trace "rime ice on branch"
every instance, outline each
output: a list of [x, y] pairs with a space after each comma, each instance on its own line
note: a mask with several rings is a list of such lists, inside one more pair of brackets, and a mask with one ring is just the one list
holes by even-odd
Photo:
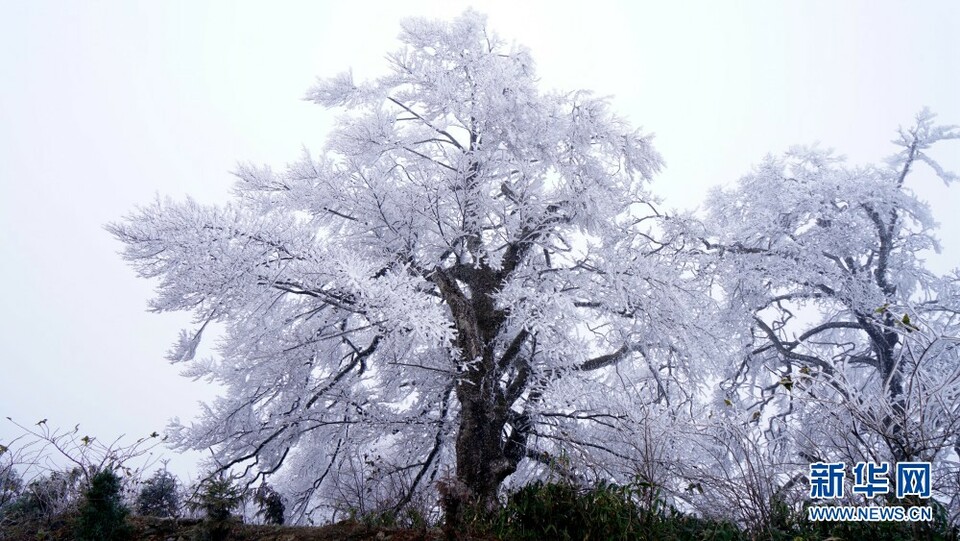
[[[685, 256], [685, 224], [661, 215], [645, 185], [662, 163], [647, 137], [610, 112], [607, 102], [586, 92], [544, 93], [537, 89], [532, 59], [525, 49], [504, 43], [486, 28], [485, 18], [469, 11], [451, 23], [414, 19], [403, 23], [402, 49], [389, 56], [389, 73], [371, 82], [355, 82], [349, 72], [317, 83], [306, 98], [344, 111], [321, 156], [307, 154], [281, 172], [254, 166], [239, 167], [235, 201], [217, 207], [165, 200], [144, 207], [108, 229], [125, 244], [124, 256], [143, 277], [160, 279], [154, 310], [194, 312], [199, 327], [186, 332], [168, 357], [184, 364], [185, 375], [217, 381], [226, 389], [195, 424], [175, 426], [175, 438], [182, 447], [214, 448], [222, 468], [242, 468], [250, 476], [277, 474], [295, 498], [294, 514], [306, 515], [359, 478], [379, 487], [392, 486], [397, 509], [433, 489], [440, 475], [452, 468], [468, 499], [491, 506], [502, 482], [522, 464], [548, 460], [561, 443], [571, 455], [623, 457], [630, 453], [599, 435], [626, 419], [623, 403], [689, 400], [690, 328], [711, 302], [696, 277], [697, 261]], [[215, 359], [193, 359], [203, 328], [212, 321], [226, 328]]]

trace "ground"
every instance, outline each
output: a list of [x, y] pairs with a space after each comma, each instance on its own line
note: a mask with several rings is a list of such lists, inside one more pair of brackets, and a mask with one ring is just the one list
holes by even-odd
[[[353, 521], [346, 521], [321, 527], [256, 525], [231, 523], [226, 539], [238, 541], [438, 541], [444, 538], [443, 533], [436, 529], [406, 529], [370, 526]], [[134, 531], [131, 541], [191, 541], [204, 538], [200, 534], [203, 525], [197, 520], [179, 520], [144, 517], [132, 517], [130, 521]], [[67, 520], [58, 520], [40, 527], [36, 526], [11, 528], [0, 532], [0, 539], [12, 541], [65, 541], [73, 539], [71, 523]]]

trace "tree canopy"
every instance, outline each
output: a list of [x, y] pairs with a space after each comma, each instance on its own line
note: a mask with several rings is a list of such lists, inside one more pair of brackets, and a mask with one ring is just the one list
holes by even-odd
[[[764, 481], [779, 490], [798, 469], [782, 456], [811, 451], [810, 441], [781, 445], [784, 435], [812, 425], [827, 401], [851, 407], [832, 427], [870, 423], [877, 437], [900, 459], [933, 456], [905, 443], [913, 435], [911, 393], [931, 397], [926, 368], [955, 381], [957, 281], [925, 271], [921, 251], [935, 247], [932, 217], [904, 182], [912, 166], [925, 161], [948, 183], [956, 179], [922, 151], [938, 140], [958, 137], [955, 130], [935, 126], [927, 112], [897, 142], [904, 150], [885, 168], [848, 168], [823, 150], [793, 149], [785, 158], [770, 158], [732, 189], [713, 192], [703, 215], [664, 213], [648, 184], [663, 165], [651, 138], [612, 113], [607, 101], [584, 91], [539, 91], [531, 54], [488, 31], [484, 17], [470, 10], [451, 22], [408, 19], [385, 76], [357, 83], [349, 72], [317, 82], [306, 99], [342, 113], [321, 154], [307, 153], [281, 171], [254, 165], [239, 166], [234, 200], [219, 207], [160, 199], [107, 228], [125, 245], [123, 255], [143, 277], [159, 279], [153, 310], [193, 312], [197, 327], [185, 330], [167, 357], [189, 376], [219, 382], [225, 391], [192, 425], [174, 424], [173, 439], [184, 448], [213, 448], [219, 471], [239, 470], [251, 481], [274, 475], [286, 490], [294, 521], [371, 493], [401, 508], [442, 488], [451, 519], [463, 503], [492, 506], [505, 479], [551, 470], [573, 479], [640, 475], [696, 505], [709, 503], [683, 491], [684, 476], [746, 452], [780, 453], [780, 468]], [[939, 421], [922, 425], [940, 435], [939, 454], [957, 420], [956, 393], [940, 389]], [[215, 358], [195, 358], [198, 344], [211, 323], [223, 328]], [[730, 452], [732, 430], [751, 444]], [[835, 432], [815, 439], [823, 450]], [[697, 445], [677, 443], [696, 433]]]

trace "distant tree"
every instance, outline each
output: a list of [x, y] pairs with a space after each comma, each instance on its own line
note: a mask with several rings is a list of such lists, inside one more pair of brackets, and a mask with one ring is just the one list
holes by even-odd
[[126, 521], [129, 511], [122, 501], [122, 479], [111, 469], [105, 469], [93, 475], [90, 486], [86, 491], [80, 507], [75, 533], [77, 539], [81, 541], [109, 541], [125, 539], [130, 536], [131, 530]]
[[23, 480], [17, 471], [12, 467], [4, 468], [0, 467], [0, 511], [18, 497], [23, 489]]
[[237, 484], [235, 479], [223, 474], [219, 474], [203, 480], [187, 504], [195, 511], [202, 511], [209, 521], [219, 523], [226, 521], [244, 500], [244, 489]]
[[271, 524], [280, 525], [284, 524], [284, 518], [285, 506], [281, 495], [268, 485], [264, 483], [253, 492], [253, 500], [259, 508], [257, 515], [261, 517], [266, 524]]
[[193, 512], [202, 511], [204, 518], [197, 531], [197, 538], [204, 541], [218, 541], [230, 539], [232, 535], [232, 514], [244, 501], [246, 493], [243, 487], [238, 484], [236, 479], [221, 472], [216, 472], [203, 480], [194, 488], [192, 496], [187, 500], [187, 507]]
[[[484, 17], [470, 11], [450, 23], [413, 19], [402, 23], [404, 48], [389, 56], [390, 73], [369, 83], [356, 83], [349, 72], [321, 82], [307, 94], [318, 105], [346, 108], [321, 157], [305, 156], [280, 174], [265, 167], [241, 166], [235, 202], [219, 207], [159, 200], [108, 228], [125, 246], [123, 255], [143, 277], [160, 279], [155, 311], [192, 310], [200, 326], [184, 333], [168, 358], [188, 364], [185, 375], [218, 381], [227, 391], [193, 427], [179, 426], [172, 435], [182, 447], [214, 448], [223, 470], [240, 467], [254, 477], [280, 472], [302, 517], [337, 485], [339, 466], [349, 457], [382, 454], [377, 476], [403, 476], [407, 492], [395, 505], [402, 508], [418, 491], [431, 490], [443, 469], [453, 469], [463, 503], [489, 508], [496, 505], [498, 488], [525, 461], [549, 465], [561, 445], [575, 458], [597, 453], [613, 461], [627, 457], [594, 430], [613, 430], [625, 417], [608, 398], [618, 392], [638, 401], [690, 401], [692, 381], [705, 376], [706, 367], [688, 371], [690, 358], [707, 358], [717, 336], [695, 324], [712, 303], [683, 249], [692, 244], [683, 223], [659, 212], [646, 185], [662, 164], [650, 140], [611, 112], [607, 102], [586, 92], [540, 93], [529, 52], [505, 43], [487, 29]], [[218, 359], [194, 360], [201, 334], [213, 322], [225, 326]]]
[[158, 469], [151, 478], [144, 482], [137, 497], [136, 504], [137, 513], [141, 515], [163, 517], [173, 517], [178, 516], [180, 508], [179, 484], [176, 477], [165, 469]]
[[[957, 127], [936, 125], [934, 115], [924, 109], [910, 128], [898, 130], [898, 152], [882, 166], [851, 167], [828, 150], [796, 146], [783, 157], [770, 157], [730, 189], [715, 190], [707, 200], [706, 246], [710, 256], [704, 266], [728, 302], [731, 346], [740, 348], [719, 388], [715, 409], [723, 416], [745, 415], [747, 424], [766, 435], [765, 445], [753, 433], [740, 436], [768, 458], [761, 469], [793, 475], [791, 486], [804, 477], [806, 465], [814, 461], [875, 462], [928, 461], [934, 463], [935, 483], [947, 494], [956, 493], [956, 458], [960, 445], [960, 275], [936, 275], [925, 263], [925, 252], [939, 249], [933, 215], [911, 187], [917, 169], [924, 165], [949, 186], [959, 177], [943, 169], [927, 152], [938, 141], [960, 138]], [[715, 457], [730, 457], [733, 438], [722, 436], [714, 450]], [[768, 460], [776, 454], [789, 468], [777, 468]], [[956, 497], [950, 496], [955, 514], [960, 508]], [[765, 479], [785, 479], [782, 475], [762, 474]], [[715, 462], [707, 471], [721, 469]]]

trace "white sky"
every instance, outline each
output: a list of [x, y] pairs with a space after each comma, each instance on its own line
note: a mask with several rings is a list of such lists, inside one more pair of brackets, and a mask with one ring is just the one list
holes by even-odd
[[[210, 385], [181, 378], [162, 358], [187, 316], [144, 312], [153, 284], [136, 278], [116, 253], [121, 247], [101, 228], [157, 195], [190, 195], [204, 202], [225, 201], [233, 179], [229, 173], [240, 160], [281, 165], [298, 157], [302, 145], [319, 151], [331, 114], [300, 99], [317, 76], [331, 76], [351, 66], [359, 79], [384, 72], [384, 55], [397, 47], [398, 20], [410, 14], [450, 19], [471, 4], [459, 1], [427, 2], [67, 2], [0, 0], [0, 283], [5, 284], [0, 300], [0, 442], [17, 432], [1, 417], [10, 416], [28, 425], [47, 417], [51, 426], [73, 427], [103, 439], [161, 431], [170, 417], [193, 418], [197, 400], [211, 397]], [[960, 124], [960, 2], [606, 2], [474, 2], [496, 32], [531, 48], [544, 88], [589, 89], [613, 97], [614, 109], [658, 136], [654, 142], [668, 164], [655, 185], [670, 207], [691, 208], [708, 186], [733, 182], [768, 152], [780, 152], [791, 144], [820, 142], [848, 156], [855, 163], [876, 162], [893, 152], [893, 130], [927, 104], [942, 122]], [[931, 260], [940, 272], [960, 263], [960, 186], [947, 190], [926, 172], [912, 179], [941, 222], [944, 252]], [[960, 144], [947, 142], [933, 153], [949, 169], [960, 170]], [[190, 471], [190, 457], [173, 460], [180, 473]]]

